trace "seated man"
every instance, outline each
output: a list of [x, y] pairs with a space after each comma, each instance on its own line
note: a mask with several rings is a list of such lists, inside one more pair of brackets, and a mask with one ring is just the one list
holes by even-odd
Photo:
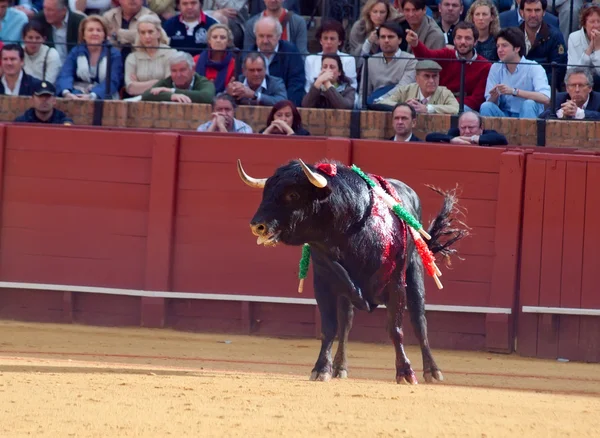
[[15, 119], [15, 122], [35, 123], [54, 124], [71, 125], [74, 123], [71, 119], [67, 117], [65, 113], [55, 108], [56, 100], [56, 88], [52, 83], [44, 81], [37, 84], [33, 91], [32, 100], [32, 107], [23, 114]]
[[202, 1], [198, 0], [179, 0], [179, 6], [180, 14], [172, 17], [164, 22], [163, 27], [165, 32], [170, 39], [170, 47], [178, 50], [187, 52], [193, 55], [199, 54], [202, 50], [208, 48], [207, 31], [212, 25], [218, 22], [214, 19], [206, 15], [202, 10]]
[[0, 55], [2, 70], [2, 75], [0, 78], [0, 95], [17, 96], [31, 96], [41, 81], [25, 73], [23, 69], [24, 63], [24, 49], [18, 44], [5, 44], [0, 51]]
[[537, 62], [525, 59], [524, 55], [525, 49], [525, 38], [523, 33], [519, 28], [511, 27], [500, 31], [497, 36], [497, 48], [499, 60], [507, 64], [493, 63], [487, 80], [485, 95], [487, 101], [482, 104], [480, 111], [481, 116], [531, 118], [537, 118], [549, 102], [551, 93], [545, 71]]
[[244, 122], [235, 118], [236, 103], [232, 97], [225, 93], [219, 93], [214, 98], [211, 104], [213, 113], [211, 120], [201, 125], [197, 129], [198, 132], [210, 132], [253, 133], [252, 128]]
[[263, 55], [257, 52], [252, 52], [244, 59], [242, 68], [243, 74], [238, 80], [230, 82], [225, 91], [236, 100], [236, 103], [243, 105], [260, 105], [271, 106], [280, 101], [287, 99], [287, 93], [283, 79], [273, 76], [266, 75], [266, 61]]
[[[405, 36], [404, 30], [398, 23], [391, 21], [387, 21], [378, 28], [377, 33], [380, 48], [381, 52], [375, 54], [362, 64], [362, 78], [368, 77], [366, 93], [368, 103], [381, 96], [394, 87], [398, 85], [407, 85], [415, 82], [415, 69], [417, 62], [414, 55], [404, 52], [399, 48]], [[359, 92], [361, 103], [364, 88], [361, 86]], [[368, 71], [368, 76], [365, 75], [365, 67]]]
[[426, 141], [431, 142], [448, 143], [462, 145], [475, 145], [488, 146], [507, 145], [508, 143], [505, 136], [493, 130], [487, 130], [483, 128], [483, 120], [476, 112], [470, 111], [462, 113], [458, 120], [458, 128], [451, 128], [447, 134], [439, 133], [431, 133], [426, 136]]
[[418, 113], [457, 114], [459, 110], [459, 104], [452, 92], [445, 87], [439, 86], [440, 71], [443, 69], [437, 62], [430, 60], [422, 60], [417, 63], [416, 70], [416, 84], [397, 86], [377, 100], [368, 108], [376, 110], [389, 110], [397, 104], [404, 102], [413, 108]]
[[389, 139], [396, 142], [418, 142], [422, 141], [411, 132], [416, 126], [417, 113], [414, 108], [406, 103], [399, 103], [394, 108], [392, 112], [392, 121], [395, 132], [395, 135]]
[[167, 101], [183, 103], [210, 103], [215, 94], [215, 88], [214, 83], [194, 71], [194, 62], [192, 56], [186, 52], [178, 52], [169, 58], [171, 76], [158, 82], [151, 88], [142, 94], [141, 100], [146, 101]]
[[549, 108], [539, 118], [544, 118], [573, 119], [600, 120], [600, 93], [593, 91], [593, 79], [589, 69], [579, 67], [568, 70], [565, 79], [565, 83], [567, 92], [556, 93], [555, 107], [553, 110]]

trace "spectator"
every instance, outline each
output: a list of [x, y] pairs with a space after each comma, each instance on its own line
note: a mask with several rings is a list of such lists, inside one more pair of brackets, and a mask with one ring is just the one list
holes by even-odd
[[282, 28], [282, 33], [279, 40], [288, 42], [294, 45], [299, 52], [304, 55], [308, 53], [307, 44], [307, 26], [305, 20], [300, 16], [288, 10], [283, 7], [283, 0], [263, 0], [266, 8], [262, 13], [252, 16], [247, 22], [245, 27], [244, 46], [245, 51], [251, 50], [256, 40], [256, 36], [254, 30], [255, 23], [262, 17], [271, 17], [279, 22]]
[[[92, 15], [85, 18], [81, 23], [79, 32], [78, 45], [72, 49], [62, 67], [57, 80], [57, 89], [58, 95], [67, 99], [99, 100], [110, 99], [118, 99], [118, 92], [122, 82], [122, 60], [120, 52], [109, 44], [107, 40], [108, 29], [104, 18], [98, 15]], [[111, 71], [108, 70], [108, 59], [109, 55], [111, 59]], [[110, 95], [107, 95], [107, 80], [110, 84]]]
[[462, 0], [440, 0], [438, 7], [440, 17], [439, 26], [443, 32], [446, 45], [454, 45], [453, 41], [454, 29], [460, 20], [463, 13], [464, 7]]
[[412, 130], [416, 127], [417, 113], [413, 107], [406, 103], [399, 103], [392, 109], [392, 118], [395, 134], [395, 135], [389, 139], [396, 142], [420, 142], [421, 140], [413, 134]]
[[493, 146], [507, 145], [508, 142], [505, 136], [494, 130], [488, 130], [483, 128], [483, 120], [476, 112], [468, 111], [461, 114], [458, 120], [458, 128], [451, 128], [447, 134], [439, 133], [431, 133], [426, 136], [426, 142], [449, 143], [459, 145], [470, 145]]
[[305, 93], [304, 88], [306, 79], [304, 69], [304, 62], [298, 51], [293, 44], [280, 39], [282, 31], [281, 25], [278, 21], [271, 17], [262, 17], [254, 23], [254, 32], [256, 36], [256, 45], [252, 48], [261, 52], [267, 61], [267, 74], [281, 78], [285, 84], [289, 100], [291, 100], [296, 106], [301, 104], [302, 99]]
[[43, 11], [36, 15], [35, 19], [40, 21], [45, 28], [44, 35], [48, 37], [47, 45], [56, 49], [60, 55], [61, 63], [65, 62], [68, 54], [78, 43], [80, 25], [85, 16], [77, 12], [68, 10], [67, 0], [44, 0], [43, 7]]
[[175, 8], [176, 2], [172, 0], [147, 0], [147, 5], [149, 9], [158, 15], [162, 23], [163, 23], [176, 15]]
[[338, 55], [322, 55], [322, 70], [309, 91], [304, 97], [302, 103], [302, 107], [340, 109], [351, 109], [354, 107], [356, 91], [350, 84], [349, 80], [345, 77], [342, 65], [342, 61]]
[[581, 66], [591, 67], [595, 81], [598, 85], [594, 89], [600, 89], [600, 5], [590, 4], [582, 9], [579, 20], [581, 29], [572, 33], [568, 39], [568, 63], [570, 67]]
[[[412, 30], [417, 34], [419, 40], [429, 49], [442, 49], [445, 45], [445, 39], [443, 33], [435, 21], [430, 17], [426, 15], [426, 5], [425, 0], [403, 0], [402, 5], [402, 9], [406, 20], [403, 24], [405, 31]], [[412, 49], [409, 45], [407, 51], [412, 53]]]
[[257, 52], [252, 52], [243, 60], [243, 74], [238, 81], [234, 81], [229, 84], [227, 88], [227, 93], [235, 99], [237, 104], [246, 105], [260, 105], [271, 106], [280, 101], [287, 99], [287, 93], [283, 79], [266, 74], [266, 61], [263, 55]]
[[413, 108], [418, 113], [457, 114], [459, 109], [458, 102], [450, 90], [445, 87], [439, 85], [440, 72], [442, 68], [437, 62], [430, 60], [422, 60], [417, 63], [416, 70], [416, 83], [402, 86], [397, 86], [380, 98], [372, 105], [373, 109], [379, 109], [388, 110], [399, 103], [406, 103]]
[[[415, 69], [417, 62], [414, 55], [401, 51], [400, 46], [405, 36], [403, 28], [398, 24], [392, 21], [389, 21], [382, 24], [377, 31], [381, 52], [374, 55], [363, 65], [362, 76], [363, 80], [367, 80], [366, 90], [368, 103], [372, 103], [376, 99], [390, 90], [397, 85], [406, 85], [414, 82], [415, 78]], [[365, 75], [364, 69], [368, 68], [368, 76]], [[362, 96], [364, 88], [361, 88], [360, 95]]]
[[163, 24], [165, 31], [170, 38], [172, 48], [189, 53], [193, 55], [199, 54], [201, 50], [207, 48], [207, 30], [218, 21], [206, 15], [202, 10], [202, 1], [198, 0], [180, 0], [179, 3], [180, 14], [172, 17]]
[[[522, 12], [520, 8], [520, 0], [515, 0], [516, 5], [513, 9], [505, 11], [500, 13], [499, 17], [500, 25], [501, 29], [512, 27], [518, 27], [524, 20], [522, 16]], [[550, 13], [546, 13], [543, 17], [544, 22], [551, 26], [555, 28], [559, 28], [559, 22], [558, 18], [554, 15]]]
[[148, 14], [143, 16], [138, 20], [136, 33], [136, 37], [132, 53], [128, 56], [125, 62], [125, 75], [124, 79], [127, 93], [130, 96], [139, 96], [156, 84], [159, 81], [169, 76], [170, 72], [169, 58], [176, 53], [176, 50], [169, 48], [169, 39], [162, 27], [160, 19], [155, 14]]
[[[265, 4], [263, 0], [247, 0], [249, 10], [250, 14], [254, 15], [265, 10]], [[300, 0], [283, 0], [283, 6], [287, 9], [296, 13], [296, 14], [300, 14], [300, 6], [299, 4]]]
[[465, 21], [474, 24], [479, 34], [475, 49], [477, 53], [488, 60], [493, 62], [498, 60], [496, 45], [496, 36], [500, 29], [498, 10], [491, 0], [476, 0], [469, 9], [466, 16]]
[[0, 79], [0, 95], [15, 96], [31, 96], [36, 88], [39, 84], [39, 80], [27, 74], [23, 71], [24, 61], [24, 50], [19, 44], [5, 44], [0, 51], [0, 56], [3, 73]]
[[465, 70], [464, 104], [470, 109], [478, 110], [485, 99], [484, 97], [486, 82], [491, 64], [474, 50], [475, 42], [478, 38], [478, 30], [472, 23], [460, 22], [454, 29], [454, 35], [455, 49], [446, 48], [431, 50], [418, 40], [415, 32], [408, 30], [407, 40], [415, 55], [420, 58], [441, 59], [448, 59], [439, 62], [443, 69], [440, 75], [440, 84], [453, 92], [455, 96], [459, 96], [460, 90], [461, 65], [456, 59], [463, 59], [467, 61], [464, 66]]
[[192, 56], [187, 52], [178, 52], [169, 58], [170, 72], [170, 77], [164, 79], [158, 82], [150, 89], [143, 93], [142, 98], [143, 101], [166, 101], [184, 103], [210, 103], [215, 95], [215, 88], [213, 83], [204, 77], [194, 72], [194, 62]]
[[[548, 5], [550, 11], [558, 15], [559, 28], [564, 40], [567, 41], [570, 33], [578, 29], [578, 18], [583, 5], [583, 0], [552, 0]], [[587, 3], [588, 0], [586, 0], [586, 6], [596, 2]]]
[[30, 21], [35, 15], [37, 13], [42, 9], [43, 0], [18, 0], [13, 3], [15, 3], [14, 8], [26, 14]]
[[143, 0], [117, 0], [120, 5], [105, 12], [103, 16], [107, 23], [109, 31], [108, 39], [113, 46], [120, 48], [127, 47], [126, 53], [121, 52], [124, 60], [131, 51], [130, 47], [134, 42], [137, 36], [137, 27], [139, 19], [147, 15], [158, 16], [148, 8], [143, 5]]
[[15, 122], [50, 124], [72, 125], [74, 122], [63, 112], [55, 108], [56, 100], [56, 89], [51, 82], [41, 81], [34, 86], [32, 97], [32, 108], [28, 109], [25, 113], [15, 119]]
[[500, 30], [497, 39], [498, 55], [500, 60], [506, 64], [496, 63], [491, 66], [487, 81], [485, 95], [487, 101], [481, 105], [480, 114], [484, 116], [503, 117], [536, 118], [550, 101], [550, 87], [544, 70], [537, 62], [525, 59], [524, 55], [525, 49], [525, 38], [521, 29], [514, 27]]
[[307, 93], [314, 82], [321, 72], [322, 62], [321, 58], [323, 54], [336, 54], [341, 57], [345, 77], [350, 81], [350, 85], [357, 90], [357, 77], [356, 62], [354, 57], [339, 50], [344, 46], [346, 33], [342, 24], [338, 21], [330, 19], [326, 19], [321, 22], [321, 26], [316, 30], [316, 37], [320, 42], [322, 49], [320, 53], [307, 56], [305, 60], [305, 71], [306, 77], [305, 90]]
[[219, 22], [228, 26], [232, 32], [233, 36], [233, 43], [235, 47], [243, 48], [245, 24], [249, 17], [249, 6], [247, 0], [204, 0], [203, 5], [203, 11], [210, 16]]
[[556, 71], [557, 83], [562, 83], [566, 70], [567, 56], [565, 46], [565, 41], [560, 31], [543, 22], [542, 17], [546, 12], [547, 4], [547, 0], [521, 0], [520, 7], [524, 20], [520, 27], [525, 35], [526, 50], [525, 51], [527, 59], [535, 61], [543, 66], [546, 72], [549, 84], [551, 83], [552, 73], [551, 61], [557, 63]]
[[567, 92], [561, 93], [557, 93], [555, 101], [555, 108], [544, 111], [540, 118], [548, 118], [556, 116], [559, 119], [575, 119], [600, 120], [600, 93], [592, 91], [593, 79], [590, 71], [586, 68], [577, 67], [567, 71], [565, 79], [565, 83]]
[[225, 93], [218, 93], [213, 99], [211, 103], [212, 111], [212, 117], [210, 121], [200, 125], [196, 131], [203, 132], [244, 133], [253, 133], [252, 128], [244, 122], [235, 118], [236, 103], [234, 99]]
[[[365, 4], [361, 11], [360, 19], [354, 23], [351, 29], [349, 41], [349, 53], [355, 56], [372, 55], [380, 51], [377, 30], [382, 24], [389, 21], [400, 22], [402, 18], [398, 13], [391, 5], [389, 1], [383, 0], [368, 0]], [[362, 61], [360, 58], [356, 63], [359, 70], [362, 66]]]
[[46, 38], [44, 34], [44, 29], [39, 21], [33, 20], [24, 26], [22, 32], [22, 38], [24, 42], [24, 71], [28, 74], [42, 81], [46, 81], [54, 84], [58, 76], [62, 63], [59, 55], [56, 49], [49, 47], [45, 44]]
[[6, 43], [15, 43], [19, 41], [21, 37], [21, 32], [23, 27], [29, 20], [26, 13], [14, 7], [10, 6], [12, 2], [9, 0], [0, 0], [0, 40]]
[[267, 119], [267, 126], [259, 132], [263, 134], [278, 135], [296, 135], [309, 136], [310, 134], [302, 125], [302, 121], [301, 116], [294, 103], [288, 100], [283, 100], [274, 105]]
[[203, 51], [197, 57], [195, 70], [199, 75], [204, 76], [215, 84], [215, 89], [216, 93], [220, 93], [224, 91], [229, 83], [234, 80], [235, 66], [236, 61], [231, 51], [233, 43], [233, 35], [230, 29], [224, 24], [218, 23], [211, 26], [208, 30], [207, 36], [209, 49]]
[[[88, 15], [101, 15], [108, 11], [113, 5], [113, 0], [68, 0], [68, 6], [71, 11], [77, 11], [83, 14]], [[118, 3], [118, 0], [114, 1]]]

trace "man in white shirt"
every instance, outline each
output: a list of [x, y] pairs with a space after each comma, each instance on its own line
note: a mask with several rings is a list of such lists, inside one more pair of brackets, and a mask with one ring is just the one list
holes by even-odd
[[31, 96], [36, 88], [40, 85], [40, 81], [32, 76], [28, 75], [23, 71], [24, 59], [24, 49], [18, 44], [6, 44], [0, 51], [0, 56], [3, 74], [0, 78], [0, 95], [13, 96]]
[[344, 74], [350, 81], [350, 85], [357, 90], [357, 79], [356, 62], [353, 56], [338, 50], [344, 45], [346, 33], [343, 26], [339, 21], [331, 19], [325, 19], [316, 32], [316, 38], [319, 39], [322, 49], [320, 53], [307, 56], [305, 62], [305, 72], [306, 76], [305, 91], [308, 93], [312, 85], [320, 74], [322, 67], [322, 55], [327, 54], [336, 54], [341, 57]]
[[266, 70], [266, 61], [262, 53], [256, 52], [250, 52], [243, 61], [243, 74], [238, 81], [232, 81], [227, 85], [226, 92], [236, 100], [237, 104], [244, 105], [259, 105], [272, 106], [279, 101], [287, 99], [287, 93], [283, 79], [273, 76], [267, 75]]
[[246, 133], [253, 133], [252, 128], [244, 122], [235, 118], [236, 103], [232, 97], [225, 93], [219, 93], [214, 98], [212, 102], [212, 119], [198, 127], [197, 131], [201, 132]]

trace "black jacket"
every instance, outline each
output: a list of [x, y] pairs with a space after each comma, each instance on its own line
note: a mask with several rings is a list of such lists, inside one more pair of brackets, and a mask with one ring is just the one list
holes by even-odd
[[[27, 74], [23, 70], [23, 77], [22, 77], [18, 95], [21, 96], [31, 96], [36, 88], [40, 83], [41, 81]], [[0, 95], [5, 95], [5, 88], [1, 81], [0, 83]]]
[[[600, 93], [593, 91], [590, 94], [588, 103], [584, 112], [584, 120], [600, 120]], [[556, 112], [560, 109], [562, 104], [567, 101], [570, 97], [567, 92], [561, 92], [556, 94], [555, 105], [554, 112], [550, 109], [545, 110], [539, 117], [545, 119], [552, 118], [556, 118]], [[565, 120], [569, 120], [566, 117]]]
[[[494, 130], [486, 130], [484, 129], [482, 134], [479, 137], [479, 145], [484, 146], [492, 146], [507, 145], [508, 142], [505, 136]], [[458, 128], [451, 128], [447, 134], [439, 133], [431, 133], [426, 136], [426, 141], [429, 142], [450, 143], [451, 139], [455, 137], [460, 136], [460, 132]]]
[[[423, 140], [421, 140], [417, 137], [413, 133], [410, 138], [407, 142], [420, 142]], [[394, 141], [395, 137], [395, 135], [391, 137], [390, 136], [389, 140]]]
[[70, 125], [74, 123], [65, 113], [55, 108], [53, 111], [52, 117], [46, 121], [41, 120], [37, 117], [33, 108], [31, 108], [22, 115], [18, 117], [13, 121], [17, 122], [30, 123], [55, 124]]

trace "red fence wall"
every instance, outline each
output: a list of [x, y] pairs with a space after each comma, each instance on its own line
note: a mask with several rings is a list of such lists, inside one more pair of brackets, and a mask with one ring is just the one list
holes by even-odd
[[[325, 157], [359, 165], [364, 171], [401, 179], [416, 189], [423, 202], [425, 226], [441, 206], [441, 197], [424, 186], [425, 182], [447, 190], [459, 185], [459, 196], [473, 235], [457, 245], [464, 262], [455, 258], [451, 269], [443, 269], [444, 289], [440, 291], [427, 279], [428, 315], [431, 344], [436, 347], [512, 351], [518, 325], [518, 351], [525, 355], [560, 356], [598, 361], [598, 317], [578, 315], [555, 316], [547, 307], [600, 309], [600, 303], [593, 291], [593, 268], [598, 265], [598, 236], [593, 220], [600, 203], [594, 188], [598, 186], [600, 157], [535, 153], [529, 150], [465, 147], [427, 144], [399, 145], [390, 142], [321, 138], [216, 135], [185, 132], [160, 133], [139, 131], [0, 125], [0, 317], [109, 325], [134, 325], [291, 336], [317, 336], [320, 330], [318, 312], [314, 304], [310, 273], [303, 295], [296, 293], [300, 248], [258, 248], [247, 224], [261, 200], [261, 193], [244, 185], [236, 174], [235, 159], [241, 158], [248, 173], [259, 178], [269, 176], [276, 167], [298, 156], [309, 163]], [[352, 339], [388, 342], [381, 309], [371, 314], [357, 312]], [[523, 262], [519, 265], [521, 241]], [[407, 329], [409, 343], [415, 340]]]

